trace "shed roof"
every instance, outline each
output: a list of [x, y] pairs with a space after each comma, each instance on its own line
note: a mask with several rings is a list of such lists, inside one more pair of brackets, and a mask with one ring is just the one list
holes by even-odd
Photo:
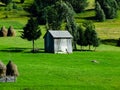
[[73, 38], [71, 34], [67, 31], [63, 30], [65, 31], [59, 30], [50, 30], [48, 31], [53, 37], [54, 38]]

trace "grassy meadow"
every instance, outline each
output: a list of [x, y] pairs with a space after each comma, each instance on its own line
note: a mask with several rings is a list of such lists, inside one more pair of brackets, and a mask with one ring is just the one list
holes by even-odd
[[[0, 89], [3, 90], [119, 90], [120, 88], [120, 71], [119, 73], [120, 67], [120, 58], [119, 54], [120, 52], [120, 48], [118, 47], [107, 45], [102, 45], [98, 47], [96, 52], [88, 51], [83, 52], [77, 51], [76, 51], [72, 54], [54, 54], [44, 53], [43, 48], [43, 40], [42, 38], [36, 41], [36, 47], [40, 47], [40, 49], [39, 53], [34, 53], [36, 54], [30, 53], [31, 47], [31, 42], [28, 42], [24, 40], [19, 37], [3, 37], [5, 38], [0, 38], [0, 49], [0, 58], [6, 65], [10, 59], [11, 60], [18, 65], [18, 67], [20, 75], [15, 83], [0, 83]], [[97, 59], [98, 63], [94, 63], [90, 61]]]
[[[96, 51], [79, 51], [79, 45], [78, 47], [78, 51], [75, 51], [71, 54], [55, 54], [45, 53], [44, 50], [44, 42], [43, 38], [45, 31], [45, 26], [40, 26], [42, 31], [42, 37], [39, 39], [35, 41], [35, 47], [40, 49], [38, 53], [30, 53], [32, 46], [32, 42], [27, 41], [20, 38], [20, 32], [25, 25], [27, 21], [29, 18], [29, 13], [25, 12], [26, 11], [21, 11], [16, 14], [12, 14], [7, 18], [5, 18], [4, 14], [4, 10], [0, 12], [0, 27], [4, 26], [7, 28], [12, 25], [15, 29], [17, 34], [16, 37], [0, 37], [0, 60], [4, 62], [4, 64], [7, 64], [9, 60], [11, 60], [16, 64], [17, 64], [20, 75], [15, 83], [0, 83], [0, 90], [120, 90], [120, 47], [116, 47], [114, 41], [120, 38], [120, 10], [118, 13], [118, 17], [115, 19], [111, 20], [107, 20], [104, 22], [98, 22], [94, 21], [98, 35], [101, 40], [108, 40], [112, 41], [113, 39], [113, 42], [101, 43], [101, 44], [97, 49]], [[95, 12], [91, 10], [88, 10], [84, 12], [79, 14], [76, 14], [75, 19], [78, 24], [80, 24], [87, 19], [94, 17], [95, 13]], [[27, 6], [34, 0], [25, 0], [25, 4], [23, 4], [23, 6]], [[90, 4], [88, 8], [89, 9], [94, 7], [93, 0], [89, 0], [87, 1], [91, 3]], [[98, 61], [98, 64], [90, 61], [94, 60]], [[18, 0], [13, 1], [18, 2]], [[88, 48], [87, 46], [86, 49]]]

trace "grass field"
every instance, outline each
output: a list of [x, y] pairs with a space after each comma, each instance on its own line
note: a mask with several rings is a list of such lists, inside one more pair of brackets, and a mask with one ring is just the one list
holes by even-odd
[[[32, 45], [31, 47], [31, 42], [26, 41], [22, 39], [19, 37], [3, 37], [5, 38], [0, 38], [0, 42], [4, 42], [5, 43], [0, 43], [0, 58], [6, 65], [9, 60], [11, 60], [18, 65], [18, 67], [20, 75], [15, 83], [0, 83], [0, 89], [3, 90], [119, 90], [120, 88], [120, 71], [119, 73], [120, 67], [120, 59], [119, 55], [120, 51], [120, 48], [118, 47], [107, 45], [103, 45], [103, 44], [99, 47], [98, 47], [96, 52], [88, 51], [90, 52], [84, 52], [76, 51], [72, 54], [54, 54], [44, 53], [43, 47], [44, 47], [42, 38], [36, 41], [36, 48], [40, 48], [40, 52], [35, 54], [31, 53], [30, 52]], [[95, 63], [91, 62], [92, 60], [96, 60], [100, 63]]]
[[[93, 51], [79, 51], [79, 45], [78, 47], [78, 51], [74, 51], [73, 54], [53, 54], [45, 53], [44, 50], [44, 42], [43, 37], [45, 32], [45, 26], [40, 26], [42, 31], [42, 37], [35, 42], [35, 47], [40, 49], [41, 50], [37, 53], [33, 54], [34, 53], [30, 53], [32, 46], [32, 42], [27, 41], [20, 38], [20, 32], [25, 25], [29, 17], [28, 18], [29, 13], [22, 11], [18, 13], [14, 16], [11, 14], [9, 18], [4, 18], [4, 12], [0, 10], [0, 27], [5, 26], [8, 28], [11, 24], [15, 28], [17, 36], [15, 37], [0, 37], [0, 60], [7, 64], [9, 60], [11, 60], [15, 63], [17, 64], [20, 75], [15, 83], [0, 83], [0, 90], [120, 90], [120, 47], [116, 47], [115, 44], [117, 43], [110, 42], [103, 44], [100, 45], [95, 52]], [[94, 21], [98, 35], [102, 40], [106, 39], [115, 40], [119, 38], [120, 36], [120, 11], [118, 12], [118, 16], [117, 18], [112, 20], [108, 20], [104, 22], [98, 22]], [[76, 22], [80, 24], [87, 19], [87, 20], [94, 17], [95, 13], [93, 10], [88, 10], [84, 12], [76, 15], [75, 18]], [[87, 10], [94, 7], [93, 1], [95, 0], [88, 0], [90, 3], [88, 8], [87, 6]], [[24, 7], [29, 5], [33, 0], [25, 0], [25, 4], [23, 5]], [[90, 61], [94, 60], [98, 61], [98, 63], [94, 63]], [[18, 2], [18, 0], [13, 1]]]

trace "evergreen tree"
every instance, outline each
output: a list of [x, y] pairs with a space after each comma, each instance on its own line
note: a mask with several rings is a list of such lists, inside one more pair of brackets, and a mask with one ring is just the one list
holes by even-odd
[[45, 18], [46, 12], [46, 7], [48, 7], [51, 6], [49, 7], [54, 6], [54, 9], [56, 4], [57, 6], [56, 2], [63, 2], [68, 3], [69, 2], [72, 6], [76, 12], [80, 12], [84, 10], [87, 5], [88, 5], [87, 0], [34, 0], [34, 2], [32, 6], [30, 7], [29, 12], [33, 14], [34, 16], [38, 18], [39, 22], [39, 24], [45, 24], [46, 20], [46, 16]]
[[104, 12], [99, 3], [100, 2], [96, 2], [96, 8], [95, 6], [96, 14], [96, 18], [97, 20], [102, 22], [105, 21], [105, 16]]
[[81, 50], [83, 49], [82, 46], [83, 48], [85, 42], [84, 38], [85, 40], [84, 33], [82, 26], [78, 26], [77, 29], [77, 44], [81, 46]]
[[69, 2], [72, 6], [74, 8], [75, 12], [79, 13], [83, 11], [84, 11], [84, 10], [88, 5], [88, 4], [87, 0], [63, 0]]
[[29, 41], [32, 41], [33, 51], [34, 53], [35, 50], [34, 45], [34, 41], [38, 39], [41, 35], [41, 30], [39, 30], [38, 23], [36, 19], [30, 18], [28, 21], [28, 22], [24, 28], [23, 29], [24, 31], [22, 33], [21, 38], [26, 39]]
[[84, 37], [85, 35], [85, 41], [84, 45], [87, 46], [89, 46], [89, 51], [92, 44], [93, 46], [93, 40], [92, 31], [95, 30], [95, 27], [91, 21], [85, 21], [83, 24], [83, 25], [85, 28]]
[[116, 1], [117, 0], [96, 0], [96, 3], [98, 1], [100, 5], [104, 12], [107, 19], [112, 19], [116, 17], [117, 15], [118, 5]]
[[95, 47], [94, 51], [95, 49], [96, 51], [96, 47], [98, 47], [100, 43], [99, 41], [100, 41], [98, 37], [97, 38], [97, 34], [95, 30], [92, 30], [91, 33], [92, 39], [92, 43], [93, 47]]
[[66, 29], [70, 32], [73, 37], [73, 49], [75, 50], [78, 48], [76, 47], [77, 41], [77, 28], [74, 18], [74, 11], [72, 7], [69, 3], [66, 3], [64, 7], [65, 8], [66, 8], [64, 12], [66, 13], [65, 16], [66, 25]]

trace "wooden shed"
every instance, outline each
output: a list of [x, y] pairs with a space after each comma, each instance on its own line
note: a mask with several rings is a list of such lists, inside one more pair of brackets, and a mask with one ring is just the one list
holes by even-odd
[[63, 30], [65, 31], [61, 30], [48, 30], [45, 35], [44, 38], [44, 42], [45, 52], [54, 53], [72, 53], [72, 38], [73, 38], [71, 34], [67, 31]]

